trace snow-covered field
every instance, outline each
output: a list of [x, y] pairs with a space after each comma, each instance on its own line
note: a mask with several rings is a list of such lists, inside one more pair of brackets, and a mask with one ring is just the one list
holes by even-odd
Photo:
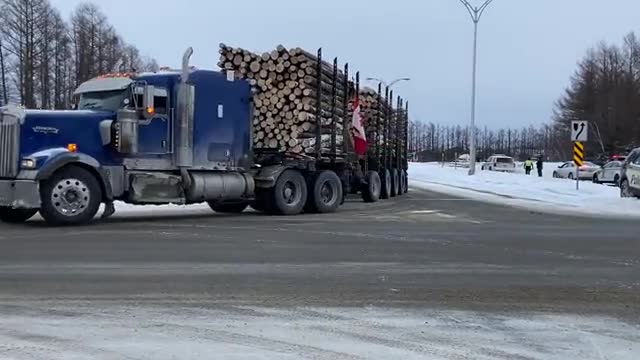
[[154, 359], [332, 359], [458, 359], [481, 360], [491, 359], [598, 360], [605, 359], [636, 360], [640, 351], [640, 327], [607, 317], [543, 314], [492, 314], [464, 311], [378, 308], [272, 308], [241, 306], [211, 307], [114, 305], [84, 303], [40, 306], [22, 303], [14, 305], [0, 305], [0, 359]]
[[565, 179], [556, 179], [552, 177], [553, 171], [559, 164], [545, 163], [542, 179], [535, 174], [527, 177], [522, 170], [511, 174], [478, 170], [474, 176], [467, 176], [468, 169], [451, 167], [436, 163], [411, 163], [409, 167], [410, 186], [458, 196], [471, 198], [482, 201], [519, 207], [543, 212], [620, 218], [640, 218], [640, 201], [636, 199], [620, 199], [619, 188], [612, 186], [595, 184], [587, 181], [580, 181], [580, 190], [576, 190], [576, 182]]

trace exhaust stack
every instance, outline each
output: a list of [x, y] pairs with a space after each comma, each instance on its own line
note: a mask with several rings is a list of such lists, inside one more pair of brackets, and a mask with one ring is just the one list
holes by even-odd
[[189, 60], [193, 53], [193, 49], [189, 47], [184, 54], [182, 62], [182, 67], [181, 82], [178, 93], [178, 118], [176, 144], [176, 165], [181, 168], [191, 167], [193, 163], [193, 118], [194, 96], [194, 90], [193, 86], [188, 84], [189, 74]]

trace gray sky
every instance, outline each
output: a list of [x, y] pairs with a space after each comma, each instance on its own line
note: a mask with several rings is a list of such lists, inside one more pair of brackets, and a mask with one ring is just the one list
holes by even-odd
[[[279, 43], [288, 47], [299, 46], [312, 50], [322, 45], [327, 56], [339, 56], [341, 62], [347, 61], [364, 76], [381, 77], [388, 81], [398, 77], [411, 77], [413, 81], [399, 84], [394, 89], [410, 101], [412, 118], [448, 124], [467, 124], [470, 112], [470, 100], [472, 40], [472, 23], [468, 14], [458, 0], [324, 0], [314, 1], [292, 0], [253, 0], [231, 1], [207, 0], [110, 0], [97, 2], [124, 38], [138, 47], [143, 54], [156, 58], [161, 65], [177, 66], [186, 47], [194, 46], [193, 64], [201, 68], [217, 68], [219, 42], [259, 51], [270, 50]], [[494, 0], [481, 19], [479, 34], [478, 102], [477, 125], [493, 127], [535, 125], [549, 120], [553, 104], [567, 84], [577, 62], [589, 47], [602, 40], [619, 42], [626, 33], [638, 30], [639, 0]], [[67, 17], [81, 0], [50, 0]], [[474, 4], [480, 5], [481, 0], [469, 0]]]

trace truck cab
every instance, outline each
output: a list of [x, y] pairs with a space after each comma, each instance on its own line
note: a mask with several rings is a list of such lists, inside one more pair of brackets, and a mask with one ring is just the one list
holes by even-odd
[[134, 204], [187, 204], [200, 202], [221, 203], [228, 201], [242, 202], [253, 197], [254, 185], [250, 172], [253, 165], [251, 143], [251, 90], [248, 83], [215, 71], [194, 70], [187, 65], [193, 50], [188, 49], [183, 58], [182, 70], [136, 74], [109, 74], [84, 82], [76, 89], [77, 105], [74, 110], [64, 111], [28, 110], [16, 107], [0, 108], [0, 220], [11, 222], [24, 222], [39, 211], [48, 223], [61, 225], [87, 222], [94, 218], [101, 204], [106, 203], [105, 217], [113, 213], [113, 201], [119, 200]]

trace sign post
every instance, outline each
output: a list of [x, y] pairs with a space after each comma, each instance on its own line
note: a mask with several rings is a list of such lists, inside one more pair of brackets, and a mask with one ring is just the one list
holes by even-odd
[[581, 166], [583, 166], [585, 159], [585, 149], [584, 144], [588, 139], [588, 121], [572, 121], [571, 130], [571, 139], [574, 143], [573, 150], [573, 158], [574, 164], [576, 168], [575, 174], [576, 184], [576, 189], [579, 190], [579, 170]]
[[584, 161], [584, 146], [582, 142], [576, 142], [574, 143], [573, 152], [573, 159], [576, 169], [575, 175], [576, 181], [576, 189], [579, 190], [579, 170], [582, 165], [583, 167]]

